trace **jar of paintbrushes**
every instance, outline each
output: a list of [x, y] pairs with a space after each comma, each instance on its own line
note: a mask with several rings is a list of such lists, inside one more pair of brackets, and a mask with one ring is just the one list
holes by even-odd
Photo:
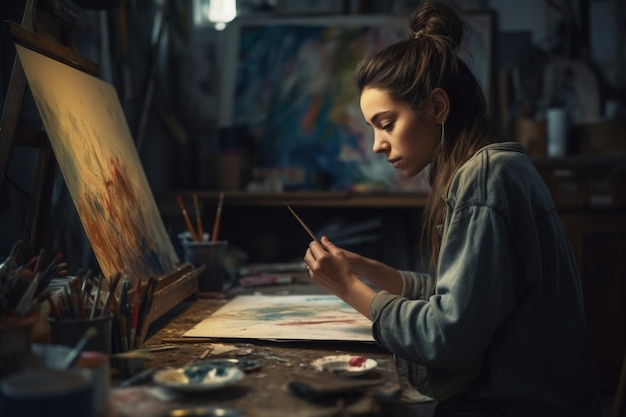
[[[50, 313], [47, 319], [50, 329], [50, 343], [71, 346], [75, 345], [81, 338], [87, 329], [93, 327], [97, 332], [87, 343], [85, 350], [110, 354], [112, 345], [112, 328], [113, 316], [111, 312], [111, 303], [115, 300], [114, 288], [117, 284], [111, 285], [101, 274], [96, 279], [91, 271], [80, 271], [61, 288], [50, 302]], [[119, 276], [115, 276], [110, 282], [115, 282], [119, 281]]]
[[48, 286], [54, 277], [66, 275], [66, 264], [63, 260], [62, 254], [56, 254], [51, 261], [47, 259], [43, 250], [36, 256], [24, 262], [22, 259], [24, 246], [21, 240], [14, 244], [10, 253], [0, 264], [0, 377], [18, 370], [24, 365], [30, 354], [34, 327], [39, 319], [39, 313], [43, 302], [50, 298], [50, 293]]
[[198, 288], [200, 292], [223, 292], [226, 284], [230, 284], [231, 278], [226, 264], [227, 260], [228, 241], [219, 239], [219, 233], [224, 194], [220, 192], [213, 227], [211, 235], [204, 233], [199, 208], [197, 194], [193, 194], [194, 207], [196, 224], [192, 223], [181, 196], [176, 197], [188, 231], [178, 235], [183, 251], [183, 257], [185, 261], [190, 263], [196, 267], [203, 267], [204, 271], [198, 275]]

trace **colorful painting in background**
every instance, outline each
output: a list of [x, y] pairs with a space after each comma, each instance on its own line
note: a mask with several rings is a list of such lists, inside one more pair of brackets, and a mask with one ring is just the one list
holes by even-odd
[[[301, 170], [305, 172], [304, 180], [294, 186], [306, 189], [320, 188], [319, 177], [326, 178], [328, 189], [381, 189], [393, 191], [428, 191], [425, 172], [412, 179], [405, 179], [387, 163], [383, 156], [372, 153], [373, 133], [364, 121], [359, 105], [359, 98], [354, 79], [355, 68], [363, 57], [405, 37], [407, 33], [407, 18], [386, 16], [358, 17], [351, 16], [301, 20], [291, 19], [260, 21], [237, 20], [230, 25], [231, 47], [237, 50], [234, 60], [235, 70], [232, 91], [226, 87], [227, 94], [232, 94], [232, 114], [223, 121], [232, 126], [245, 126], [251, 130], [258, 145], [259, 163], [270, 168]], [[468, 15], [469, 31], [464, 48], [472, 56], [468, 63], [478, 76], [483, 86], [488, 87], [491, 40], [489, 16]]]
[[371, 329], [371, 321], [334, 295], [241, 295], [234, 298], [201, 322], [185, 333], [183, 337], [236, 338], [272, 340], [316, 340], [374, 342]]
[[173, 272], [179, 261], [165, 228], [139, 158], [115, 89], [108, 83], [29, 49], [16, 45], [20, 60], [60, 168], [86, 233], [104, 276], [109, 277], [118, 272], [128, 274], [133, 281]]
[[383, 157], [372, 153], [373, 137], [361, 114], [354, 78], [354, 70], [360, 59], [368, 54], [402, 38], [406, 32], [406, 22], [399, 18], [347, 21], [335, 21], [328, 18], [323, 20], [312, 19], [305, 24], [286, 22], [240, 23], [232, 124], [250, 128], [258, 143], [260, 162], [266, 167], [303, 170], [307, 173], [301, 187], [306, 189], [317, 188], [320, 177], [325, 178], [329, 189], [346, 189], [365, 183], [373, 188], [394, 188], [396, 174]]

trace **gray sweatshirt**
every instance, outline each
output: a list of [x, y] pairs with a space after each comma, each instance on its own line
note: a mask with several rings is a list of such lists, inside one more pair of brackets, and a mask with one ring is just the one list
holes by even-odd
[[563, 410], [563, 415], [584, 410], [596, 397], [596, 377], [585, 319], [580, 282], [574, 258], [548, 189], [521, 145], [513, 142], [485, 146], [458, 170], [445, 199], [448, 207], [442, 232], [442, 243], [437, 269], [437, 280], [426, 274], [402, 271], [404, 286], [401, 296], [382, 291], [375, 296], [371, 304], [374, 337], [378, 344], [404, 359], [426, 366], [434, 397], [440, 401], [458, 394], [482, 401], [501, 402], [511, 409], [503, 415], [518, 415], [514, 410], [526, 408], [526, 416], [536, 406]]

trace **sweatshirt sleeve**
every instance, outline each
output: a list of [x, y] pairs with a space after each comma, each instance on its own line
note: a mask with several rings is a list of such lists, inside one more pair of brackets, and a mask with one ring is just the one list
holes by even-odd
[[380, 345], [406, 359], [425, 365], [445, 369], [460, 369], [469, 367], [478, 362], [493, 334], [511, 312], [515, 301], [508, 232], [506, 222], [495, 209], [482, 205], [470, 205], [453, 212], [443, 239], [438, 268], [438, 279], [434, 294], [426, 299], [411, 299], [413, 295], [422, 292], [418, 284], [420, 280], [403, 273], [405, 287], [400, 297], [381, 290], [375, 297], [371, 305], [374, 338]]
[[400, 271], [403, 284], [403, 290], [401, 295], [409, 299], [419, 299], [426, 300], [434, 292], [434, 280], [429, 274], [413, 272], [414, 271]]

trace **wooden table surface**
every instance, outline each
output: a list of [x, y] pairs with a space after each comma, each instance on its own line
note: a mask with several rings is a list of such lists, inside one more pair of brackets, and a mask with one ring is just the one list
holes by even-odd
[[[192, 362], [200, 361], [203, 353], [217, 346], [217, 356], [212, 352], [206, 356], [206, 360], [228, 357], [256, 360], [260, 368], [246, 373], [244, 379], [237, 384], [197, 395], [178, 395], [175, 399], [146, 412], [152, 415], [231, 415], [207, 412], [212, 408], [217, 407], [238, 412], [232, 415], [256, 417], [307, 417], [367, 415], [372, 416], [428, 416], [431, 406], [417, 406], [406, 400], [406, 393], [397, 372], [393, 356], [373, 343], [349, 342], [277, 342], [257, 340], [215, 340], [192, 343], [167, 343], [168, 339], [182, 338], [185, 332], [237, 295], [251, 292], [237, 287], [225, 295], [211, 298], [200, 295], [181, 304], [152, 325], [143, 347], [167, 345], [174, 349], [155, 352], [143, 364], [143, 369], [183, 366]], [[378, 363], [377, 368], [367, 374], [357, 378], [342, 378], [314, 370], [310, 363], [315, 359], [336, 354], [356, 354], [375, 359]], [[380, 379], [384, 382], [374, 387], [334, 394], [313, 400], [294, 393], [290, 386], [290, 381], [310, 379], [322, 387], [330, 387], [335, 383]], [[287, 285], [256, 288], [252, 291], [266, 294], [297, 294], [320, 293], [320, 289], [306, 282]], [[114, 374], [112, 399], [130, 391], [117, 388], [121, 377]], [[116, 409], [109, 414], [114, 417], [123, 416], [130, 409], [127, 405], [124, 410]], [[133, 409], [134, 417], [140, 417], [141, 411]], [[151, 387], [153, 383], [149, 380], [141, 388]], [[123, 401], [134, 402], [130, 396]], [[220, 354], [225, 349], [232, 349]]]

